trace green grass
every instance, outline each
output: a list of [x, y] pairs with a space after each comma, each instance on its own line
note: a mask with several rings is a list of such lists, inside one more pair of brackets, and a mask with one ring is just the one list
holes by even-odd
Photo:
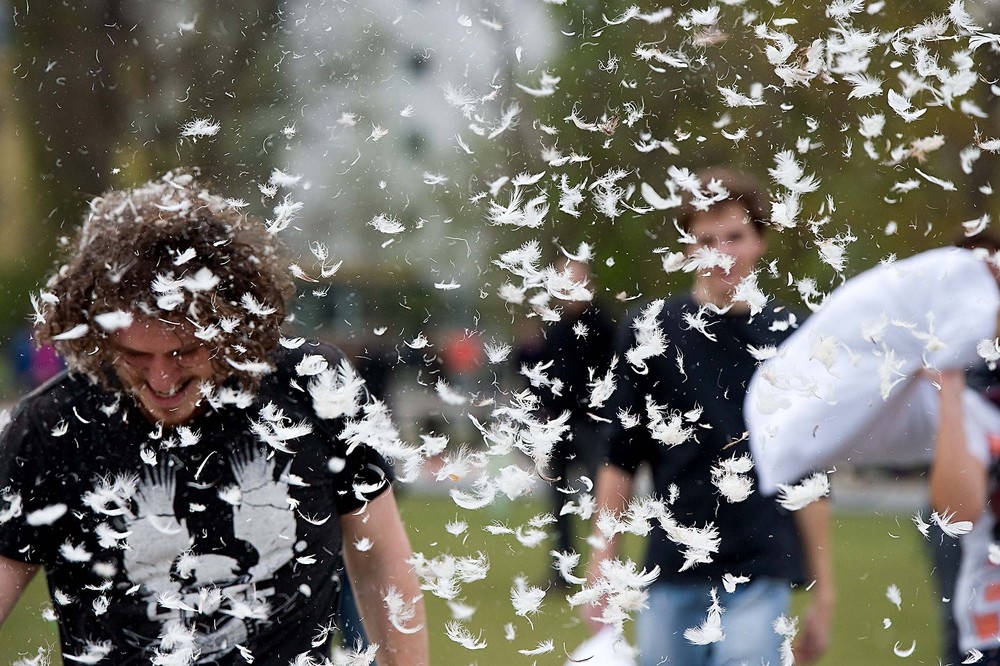
[[[830, 649], [820, 664], [826, 666], [849, 664], [874, 666], [898, 661], [893, 648], [898, 642], [900, 650], [908, 650], [916, 640], [916, 648], [907, 661], [912, 664], [938, 664], [940, 640], [939, 607], [940, 598], [931, 575], [929, 546], [910, 520], [910, 515], [842, 515], [836, 515], [835, 548], [834, 552], [838, 593], [838, 602]], [[901, 590], [902, 603], [899, 609], [887, 598], [887, 588], [892, 583]], [[892, 624], [885, 629], [885, 619]]]
[[43, 576], [39, 574], [31, 584], [8, 619], [0, 630], [0, 664], [9, 664], [25, 656], [36, 656], [40, 648], [53, 654], [58, 654], [58, 633], [55, 625], [42, 619], [42, 611], [50, 606], [47, 589]]
[[[537, 503], [500, 504], [483, 511], [463, 511], [444, 498], [411, 495], [401, 498], [401, 508], [410, 530], [414, 549], [430, 557], [444, 553], [470, 556], [481, 550], [489, 555], [490, 569], [487, 579], [464, 585], [458, 599], [477, 610], [464, 626], [487, 643], [486, 649], [470, 651], [446, 638], [444, 628], [453, 615], [444, 601], [430, 595], [426, 597], [434, 663], [447, 665], [512, 666], [561, 666], [586, 633], [576, 615], [565, 601], [565, 592], [550, 588], [539, 613], [529, 620], [515, 615], [509, 598], [512, 578], [520, 574], [536, 585], [549, 575], [548, 547], [524, 548], [513, 535], [490, 535], [481, 528], [497, 520], [515, 529], [545, 509]], [[913, 664], [937, 664], [939, 634], [936, 593], [930, 575], [926, 544], [906, 516], [838, 514], [835, 545], [839, 600], [830, 650], [820, 666], [880, 665], [898, 660], [893, 651], [895, 643], [905, 650], [916, 640], [916, 649], [906, 662]], [[41, 610], [48, 604], [43, 581], [34, 583], [0, 633], [0, 664], [10, 664], [21, 655], [35, 655], [40, 647], [52, 647], [57, 641], [55, 629], [41, 618]], [[547, 638], [554, 639], [554, 652], [534, 657], [522, 655], [518, 650], [531, 649]], [[467, 533], [457, 536], [448, 533], [443, 525], [456, 519], [468, 523]], [[900, 610], [885, 596], [889, 584], [898, 586], [903, 596]], [[637, 557], [642, 544], [637, 539], [626, 543], [626, 551]], [[504, 627], [510, 622], [515, 630], [514, 640], [507, 640]], [[806, 597], [805, 593], [796, 599], [797, 613]]]

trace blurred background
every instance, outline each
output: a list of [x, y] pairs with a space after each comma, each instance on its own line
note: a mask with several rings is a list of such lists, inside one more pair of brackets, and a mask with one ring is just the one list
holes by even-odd
[[[971, 33], [948, 19], [950, 2], [832, 2], [829, 6], [759, 1], [639, 8], [617, 2], [437, 2], [432, 0], [163, 2], [84, 0], [43, 3], [6, 1], [0, 18], [0, 142], [5, 158], [0, 180], [0, 343], [12, 348], [31, 311], [28, 295], [54, 266], [59, 241], [71, 236], [90, 198], [112, 186], [128, 187], [177, 167], [198, 166], [221, 190], [246, 201], [250, 212], [268, 218], [279, 204], [302, 206], [283, 237], [303, 268], [318, 277], [320, 262], [312, 250], [325, 250], [325, 278], [299, 287], [299, 316], [304, 325], [357, 344], [394, 351], [423, 332], [439, 357], [443, 339], [512, 342], [534, 323], [531, 308], [497, 296], [512, 276], [494, 260], [532, 240], [539, 242], [541, 267], [586, 242], [591, 252], [598, 296], [621, 313], [631, 298], [664, 295], [687, 283], [687, 275], [663, 272], [663, 254], [681, 250], [671, 211], [654, 209], [647, 194], [669, 199], [669, 170], [729, 162], [757, 174], [780, 203], [789, 192], [767, 174], [787, 152], [817, 186], [796, 196], [798, 215], [772, 237], [771, 270], [760, 276], [766, 291], [795, 302], [815, 302], [841, 279], [892, 255], [904, 256], [950, 241], [967, 222], [990, 216], [996, 153], [976, 146], [1000, 136], [996, 110], [998, 66], [994, 41], [970, 49]], [[998, 2], [975, 2], [967, 8], [982, 31], [996, 18]], [[912, 121], [890, 108], [888, 92], [903, 94], [922, 115]], [[515, 214], [537, 197], [546, 210], [529, 226]], [[7, 399], [18, 394], [9, 366], [0, 385]], [[519, 174], [538, 178], [515, 193], [511, 183]]]
[[[648, 5], [588, 0], [247, 0], [138, 2], [130, 0], [3, 1], [0, 25], [0, 399], [8, 403], [58, 368], [59, 361], [28, 341], [31, 302], [94, 197], [111, 186], [129, 187], [178, 167], [198, 166], [207, 180], [266, 220], [293, 209], [293, 221], [280, 234], [304, 275], [295, 300], [299, 330], [339, 343], [358, 361], [375, 392], [390, 401], [405, 440], [446, 433], [452, 446], [484, 444], [468, 416], [487, 419], [490, 408], [526, 382], [517, 373], [518, 352], [545, 328], [544, 286], [525, 278], [567, 252], [590, 259], [595, 297], [619, 321], [629, 306], [685, 288], [690, 276], [664, 270], [664, 257], [685, 248], [673, 223], [672, 194], [684, 171], [724, 162], [758, 175], [779, 212], [770, 240], [769, 266], [758, 276], [763, 291], [807, 312], [844, 279], [883, 260], [942, 245], [992, 223], [1000, 144], [998, 2], [911, 1], [802, 3], [756, 0]], [[923, 497], [903, 496], [900, 512], [922, 504]]]

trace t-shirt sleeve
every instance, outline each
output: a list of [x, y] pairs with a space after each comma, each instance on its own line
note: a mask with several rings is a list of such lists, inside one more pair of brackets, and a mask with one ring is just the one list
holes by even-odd
[[386, 406], [373, 398], [365, 386], [364, 380], [339, 349], [325, 344], [319, 344], [306, 350], [296, 362], [296, 367], [312, 373], [304, 377], [307, 399], [311, 402], [316, 432], [326, 443], [330, 452], [327, 468], [333, 478], [334, 499], [338, 513], [343, 514], [355, 511], [390, 488], [395, 478], [393, 467], [386, 455], [399, 440]]
[[[45, 470], [37, 450], [37, 428], [33, 423], [28, 410], [22, 404], [14, 409], [9, 422], [0, 432], [0, 554], [10, 559], [36, 564], [44, 563], [46, 536], [51, 520], [46, 519], [46, 515], [55, 515], [59, 508], [51, 499], [46, 489], [51, 481], [51, 474]], [[40, 509], [47, 509], [48, 513], [42, 513]]]
[[385, 457], [366, 444], [361, 444], [352, 448], [347, 446], [345, 457], [334, 456], [329, 463], [334, 476], [336, 492], [335, 503], [339, 514], [349, 513], [357, 510], [389, 489], [395, 478], [392, 466]]

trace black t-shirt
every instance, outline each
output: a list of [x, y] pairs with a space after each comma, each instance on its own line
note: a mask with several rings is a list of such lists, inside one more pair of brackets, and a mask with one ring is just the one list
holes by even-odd
[[[199, 653], [195, 662], [177, 658], [177, 663], [246, 664], [241, 650], [249, 650], [258, 664], [286, 664], [302, 652], [317, 658], [328, 654], [327, 641], [313, 641], [332, 621], [342, 564], [339, 515], [355, 510], [390, 486], [392, 472], [384, 459], [365, 444], [351, 447], [339, 437], [345, 420], [318, 418], [308, 386], [317, 376], [301, 376], [295, 367], [306, 357], [323, 356], [332, 374], [345, 357], [338, 349], [308, 342], [295, 351], [279, 350], [273, 358], [278, 370], [265, 377], [251, 404], [212, 407], [181, 428], [161, 428], [147, 420], [128, 395], [108, 391], [80, 375], [65, 375], [20, 401], [0, 437], [0, 477], [6, 485], [0, 493], [0, 555], [44, 566], [66, 659], [113, 664], [147, 664], [158, 654]], [[317, 369], [318, 357], [298, 367]]]
[[[616, 391], [602, 414], [610, 420], [604, 432], [609, 447], [608, 462], [633, 475], [643, 461], [651, 465], [655, 495], [670, 502], [668, 508], [674, 519], [683, 526], [702, 528], [712, 523], [718, 530], [720, 545], [711, 562], [697, 564], [682, 572], [684, 548], [669, 540], [664, 530], [657, 525], [650, 537], [645, 566], [660, 565], [660, 579], [674, 582], [719, 580], [723, 574], [772, 576], [798, 582], [802, 577], [802, 554], [792, 517], [773, 500], [754, 491], [746, 500], [730, 503], [713, 483], [711, 470], [727, 459], [750, 455], [742, 407], [748, 383], [758, 364], [751, 351], [780, 343], [789, 332], [790, 311], [772, 305], [756, 316], [703, 314], [690, 295], [666, 301], [655, 322], [666, 340], [665, 353], [646, 358], [639, 370], [626, 360], [626, 353], [637, 346], [632, 315], [623, 322], [617, 346], [619, 359]], [[671, 448], [654, 437], [649, 427], [648, 399], [656, 405], [664, 418], [682, 414], [680, 426], [694, 428], [691, 438]], [[630, 428], [623, 427], [619, 414], [624, 409], [641, 422]], [[683, 414], [692, 417], [700, 411], [696, 421], [683, 419]]]
[[538, 361], [552, 364], [546, 371], [549, 378], [560, 382], [559, 393], [553, 392], [552, 387], [542, 387], [539, 391], [542, 405], [555, 415], [567, 410], [576, 418], [584, 418], [589, 410], [591, 369], [595, 379], [601, 378], [607, 372], [614, 350], [614, 324], [598, 305], [592, 304], [576, 317], [564, 315], [562, 319], [549, 325], [544, 332], [545, 337], [538, 355]]

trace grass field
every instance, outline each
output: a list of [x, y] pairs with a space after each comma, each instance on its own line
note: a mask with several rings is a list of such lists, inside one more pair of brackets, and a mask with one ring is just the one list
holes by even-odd
[[[414, 550], [431, 557], [444, 553], [460, 556], [483, 552], [489, 555], [490, 571], [486, 579], [464, 585], [459, 600], [476, 611], [464, 626], [488, 645], [482, 650], [469, 650], [446, 638], [445, 625], [453, 616], [445, 601], [428, 595], [427, 602], [434, 664], [450, 666], [562, 665], [571, 649], [585, 637], [585, 630], [565, 600], [566, 592], [550, 588], [539, 613], [528, 619], [516, 615], [510, 601], [511, 580], [519, 574], [536, 584], [548, 577], [548, 547], [524, 548], [513, 535], [491, 535], [482, 529], [496, 520], [516, 529], [544, 508], [534, 503], [500, 504], [488, 510], [470, 512], [459, 509], [448, 499], [413, 495], [400, 499], [404, 517], [410, 527]], [[831, 647], [820, 666], [874, 666], [897, 661], [893, 646], [905, 651], [917, 642], [908, 664], [938, 664], [937, 595], [930, 577], [926, 544], [906, 515], [837, 514], [836, 556], [839, 601]], [[48, 603], [43, 582], [37, 580], [0, 633], [0, 664], [11, 664], [24, 655], [35, 656], [40, 648], [52, 648], [58, 642], [54, 628], [40, 618]], [[536, 656], [525, 656], [518, 651], [535, 649], [545, 639], [553, 639], [554, 651]], [[456, 536], [445, 531], [445, 523], [458, 520], [469, 524], [466, 533]], [[899, 609], [887, 598], [886, 589], [894, 583], [902, 592], [902, 603]], [[631, 540], [625, 548], [637, 556], [641, 543]], [[509, 641], [504, 627], [509, 623], [514, 629], [514, 638]]]

